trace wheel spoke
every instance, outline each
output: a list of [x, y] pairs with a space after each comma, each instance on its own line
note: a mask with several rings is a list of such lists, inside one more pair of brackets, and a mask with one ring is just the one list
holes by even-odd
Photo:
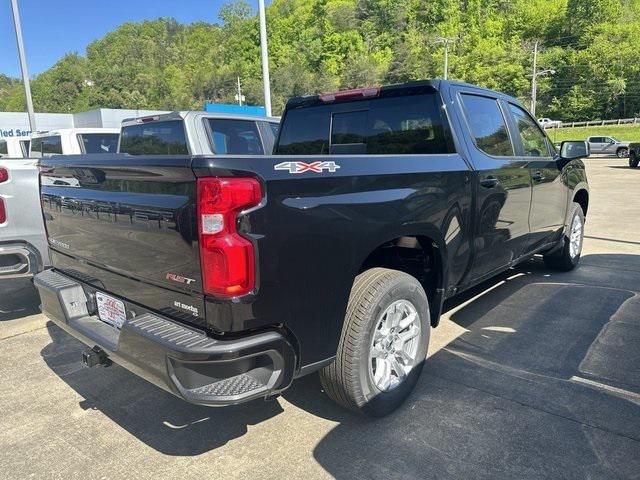
[[410, 312], [407, 316], [399, 322], [399, 330], [403, 330], [413, 324], [417, 318], [417, 313], [413, 312]]
[[398, 350], [397, 352], [396, 350], [396, 355], [402, 363], [405, 366], [409, 366], [413, 361], [413, 359], [406, 351], [402, 350]]
[[413, 325], [410, 329], [405, 332], [400, 333], [399, 336], [402, 341], [403, 345], [407, 343], [410, 340], [416, 337], [419, 333], [419, 328]]
[[376, 382], [380, 389], [385, 390], [390, 386], [392, 378], [391, 371], [391, 366], [388, 360], [377, 360], [376, 367]]
[[393, 357], [389, 357], [388, 361], [391, 367], [396, 374], [399, 380], [402, 381], [406, 377], [406, 373], [403, 366], [398, 362], [397, 358]]
[[383, 351], [379, 345], [374, 345], [371, 352], [371, 357], [373, 358], [380, 359], [384, 359], [385, 352]]
[[392, 311], [387, 312], [385, 326], [388, 329], [390, 329], [397, 326], [400, 320], [402, 313], [397, 311], [397, 308], [396, 308]]

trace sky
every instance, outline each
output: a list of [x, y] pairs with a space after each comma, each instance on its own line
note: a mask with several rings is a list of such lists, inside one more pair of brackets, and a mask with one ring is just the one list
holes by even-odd
[[[218, 22], [218, 9], [229, 0], [49, 0], [18, 0], [24, 39], [28, 70], [31, 77], [49, 68], [66, 53], [75, 51], [83, 55], [87, 45], [127, 21], [139, 21], [161, 17], [173, 17], [181, 23], [190, 23], [196, 21]], [[14, 77], [19, 77], [21, 73], [17, 53], [16, 42], [9, 0], [1, 0], [0, 5], [0, 73]], [[249, 4], [257, 6], [258, 0], [247, 0]]]

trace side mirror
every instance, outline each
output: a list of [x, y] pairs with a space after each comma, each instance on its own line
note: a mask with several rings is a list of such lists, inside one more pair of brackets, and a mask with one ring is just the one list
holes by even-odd
[[566, 160], [569, 160], [581, 158], [585, 158], [590, 156], [590, 149], [589, 144], [585, 141], [563, 141], [560, 146], [560, 157]]

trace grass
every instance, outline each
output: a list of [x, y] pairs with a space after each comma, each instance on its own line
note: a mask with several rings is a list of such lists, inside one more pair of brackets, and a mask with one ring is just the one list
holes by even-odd
[[554, 143], [566, 140], [585, 140], [590, 136], [612, 136], [619, 140], [626, 141], [640, 142], [640, 124], [635, 125], [612, 125], [600, 126], [578, 127], [571, 127], [556, 129], [547, 129], [546, 132]]

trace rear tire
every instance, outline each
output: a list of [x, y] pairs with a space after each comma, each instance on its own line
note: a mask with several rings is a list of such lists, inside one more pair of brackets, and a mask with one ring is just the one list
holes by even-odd
[[420, 376], [427, 351], [430, 333], [430, 316], [427, 296], [421, 284], [413, 277], [403, 272], [381, 268], [374, 268], [357, 275], [352, 288], [335, 361], [320, 371], [320, 379], [327, 395], [342, 406], [370, 416], [383, 416], [389, 414], [402, 404], [414, 388]]
[[577, 203], [573, 203], [568, 231], [564, 235], [562, 248], [553, 253], [544, 255], [543, 258], [545, 265], [550, 269], [562, 271], [569, 271], [574, 269], [579, 262], [583, 243], [585, 218], [581, 206]]
[[628, 148], [624, 147], [622, 147], [617, 149], [616, 154], [618, 158], [624, 158], [628, 156], [629, 152]]
[[629, 162], [629, 167], [632, 168], [637, 168], [639, 163], [640, 163], [640, 160], [634, 150], [630, 153]]

